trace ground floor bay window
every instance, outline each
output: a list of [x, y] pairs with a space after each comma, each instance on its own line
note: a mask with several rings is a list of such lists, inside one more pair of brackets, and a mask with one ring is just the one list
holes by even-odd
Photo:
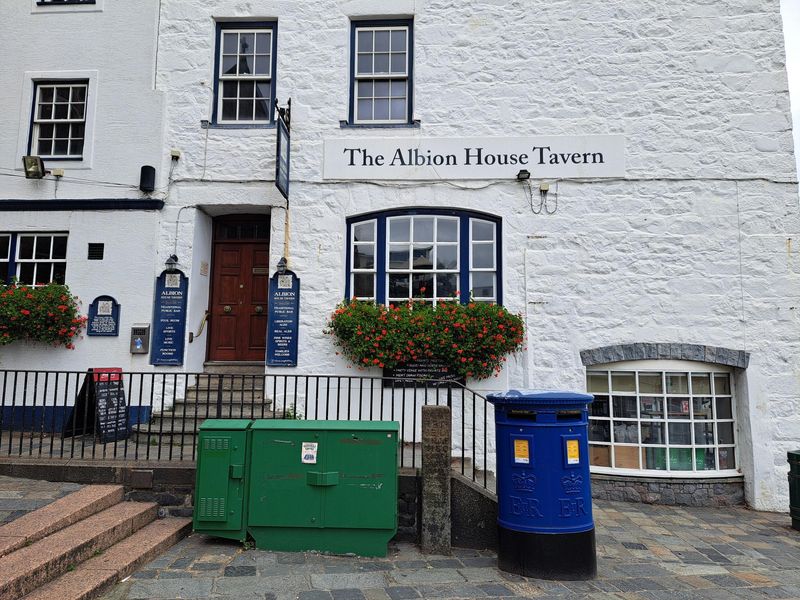
[[661, 365], [648, 360], [648, 368], [637, 362], [593, 366], [587, 370], [587, 391], [595, 396], [590, 412], [590, 454], [593, 473], [632, 473], [646, 475], [698, 476], [737, 475], [735, 391], [733, 385], [732, 369], [724, 366], [674, 361]]

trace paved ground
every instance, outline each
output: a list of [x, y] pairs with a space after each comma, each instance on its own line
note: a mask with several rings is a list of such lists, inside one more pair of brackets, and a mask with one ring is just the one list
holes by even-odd
[[80, 488], [80, 484], [70, 483], [41, 481], [9, 477], [0, 475], [0, 524], [11, 521], [22, 515], [45, 505]]
[[392, 545], [387, 559], [375, 559], [327, 556], [311, 553], [291, 554], [242, 549], [240, 545], [197, 535], [190, 536], [108, 593], [105, 600], [194, 598], [332, 600], [401, 600], [419, 598], [529, 598], [657, 600], [763, 598], [800, 598], [800, 533], [790, 529], [787, 515], [752, 512], [744, 509], [690, 509], [610, 502], [595, 503], [595, 516], [598, 527], [598, 578], [590, 582], [552, 582], [522, 578], [497, 571], [493, 553], [457, 550], [450, 556], [425, 556], [410, 544]]

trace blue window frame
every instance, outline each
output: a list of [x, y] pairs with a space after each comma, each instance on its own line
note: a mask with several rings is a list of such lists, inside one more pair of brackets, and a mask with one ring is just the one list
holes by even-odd
[[446, 209], [406, 209], [370, 213], [347, 219], [347, 260], [345, 295], [347, 299], [356, 298], [386, 304], [404, 302], [412, 298], [434, 303], [447, 300], [495, 302], [502, 304], [502, 263], [501, 258], [502, 222], [499, 217], [478, 212]]
[[35, 286], [54, 282], [63, 284], [65, 279], [68, 233], [0, 233], [0, 284], [10, 284], [15, 278], [20, 283]]
[[274, 126], [274, 105], [276, 78], [277, 22], [217, 22], [214, 84], [214, 105], [212, 119], [214, 125], [225, 127], [253, 127]]
[[349, 125], [388, 125], [411, 124], [413, 117], [413, 19], [396, 19], [392, 20], [356, 20], [351, 23], [350, 58], [350, 84]]

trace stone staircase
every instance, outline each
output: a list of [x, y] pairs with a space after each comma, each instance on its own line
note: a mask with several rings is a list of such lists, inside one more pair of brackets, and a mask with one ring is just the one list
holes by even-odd
[[187, 388], [185, 398], [174, 403], [170, 409], [153, 415], [150, 423], [135, 425], [132, 430], [138, 441], [147, 444], [150, 440], [158, 438], [163, 445], [190, 445], [204, 420], [217, 417], [218, 397], [221, 401], [221, 418], [246, 419], [275, 418], [270, 408], [272, 402], [265, 387], [264, 363], [206, 363], [203, 375], [199, 376], [195, 384]]
[[143, 502], [123, 502], [123, 486], [91, 484], [0, 527], [0, 600], [85, 600], [96, 597], [106, 588], [121, 580], [171, 546], [191, 531], [191, 518], [169, 518], [157, 520], [158, 504]]

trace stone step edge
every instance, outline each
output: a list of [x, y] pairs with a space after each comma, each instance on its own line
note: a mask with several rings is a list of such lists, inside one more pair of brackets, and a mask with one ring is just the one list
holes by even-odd
[[5, 525], [0, 526], [0, 558], [22, 547], [33, 543], [45, 537], [106, 509], [122, 501], [124, 496], [124, 488], [120, 485], [89, 485], [56, 500], [47, 505], [26, 514]]
[[88, 600], [101, 594], [104, 590], [128, 576], [145, 563], [149, 562], [190, 533], [192, 518], [166, 518], [150, 523], [127, 538], [117, 543], [101, 554], [93, 557], [78, 565], [74, 571], [67, 572], [24, 597], [24, 600]]
[[12, 553], [0, 558], [0, 600], [16, 600], [64, 572], [72, 565], [82, 562], [98, 551], [102, 551], [156, 519], [158, 507], [157, 503], [135, 502], [122, 502], [41, 539]]

